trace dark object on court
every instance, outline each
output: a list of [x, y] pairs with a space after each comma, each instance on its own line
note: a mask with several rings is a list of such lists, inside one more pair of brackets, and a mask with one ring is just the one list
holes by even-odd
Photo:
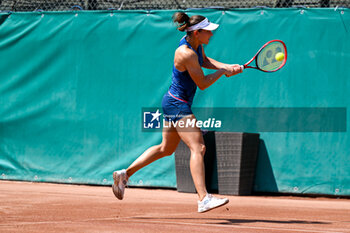
[[252, 191], [254, 180], [259, 144], [259, 134], [247, 133], [216, 133], [215, 137], [216, 141], [216, 151], [218, 171], [218, 180], [219, 194], [240, 195], [250, 195]]
[[[206, 145], [205, 164], [206, 183], [208, 192], [230, 195], [250, 195], [252, 191], [259, 145], [259, 134], [248, 133], [215, 132], [211, 131], [204, 135], [205, 145]], [[176, 172], [177, 180], [177, 190], [180, 192], [184, 192], [195, 193], [196, 191], [192, 179], [190, 171], [190, 149], [181, 141], [175, 153]]]

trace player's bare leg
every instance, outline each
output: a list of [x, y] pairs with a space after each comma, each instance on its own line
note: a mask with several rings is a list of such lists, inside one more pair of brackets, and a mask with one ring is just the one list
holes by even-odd
[[[205, 173], [204, 162], [205, 146], [202, 134], [199, 128], [195, 127], [180, 127], [181, 124], [178, 124], [177, 130], [180, 137], [189, 148], [191, 152], [190, 163], [190, 167], [192, 178], [200, 200], [202, 200], [206, 196], [207, 192], [205, 181]], [[195, 119], [194, 115], [189, 115], [178, 121], [184, 121], [183, 125], [186, 125], [186, 121]]]
[[[113, 192], [118, 199], [122, 200], [124, 196], [124, 192], [125, 188], [128, 178], [132, 175], [137, 171], [151, 163], [163, 157], [173, 154], [178, 144], [179, 144], [180, 138], [175, 128], [170, 126], [170, 124], [165, 127], [164, 126], [162, 134], [163, 138], [161, 144], [153, 146], [148, 149], [141, 155], [125, 170], [116, 171], [113, 173], [114, 183], [112, 187]], [[164, 124], [168, 124], [167, 122]]]
[[[202, 133], [200, 129], [196, 127], [180, 127], [180, 123], [177, 128], [178, 133], [180, 137], [185, 143], [189, 148], [191, 152], [190, 164], [190, 168], [194, 184], [197, 191], [199, 197], [198, 206], [198, 212], [202, 213], [223, 205], [228, 203], [229, 200], [226, 198], [217, 198], [207, 193], [205, 181], [205, 173], [204, 160], [205, 150], [206, 150]], [[185, 121], [196, 121], [196, 117], [192, 114], [181, 119], [180, 121], [183, 121], [182, 125], [188, 125]]]
[[135, 172], [149, 164], [163, 157], [173, 154], [177, 147], [180, 141], [180, 138], [175, 128], [170, 126], [171, 125], [167, 122], [164, 123], [167, 124], [167, 127], [163, 127], [162, 137], [162, 143], [158, 145], [154, 146], [153, 146], [148, 149], [132, 163], [126, 171], [127, 171], [127, 175], [130, 176], [134, 174]]

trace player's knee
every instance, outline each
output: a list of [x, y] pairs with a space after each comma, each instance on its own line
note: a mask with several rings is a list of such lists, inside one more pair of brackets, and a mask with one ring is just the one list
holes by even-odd
[[192, 151], [196, 153], [200, 153], [203, 157], [204, 155], [206, 150], [206, 146], [204, 144], [200, 143], [192, 147]]
[[173, 154], [174, 153], [174, 149], [170, 147], [165, 145], [164, 147], [163, 144], [160, 148], [160, 151], [161, 157], [169, 156]]
[[206, 150], [206, 146], [203, 144], [201, 144], [201, 153], [204, 157]]

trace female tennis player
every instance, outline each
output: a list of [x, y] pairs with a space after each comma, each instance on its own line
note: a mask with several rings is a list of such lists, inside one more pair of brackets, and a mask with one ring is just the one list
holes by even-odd
[[[198, 212], [204, 212], [223, 205], [230, 201], [226, 198], [218, 198], [207, 193], [205, 182], [205, 174], [204, 161], [205, 147], [203, 137], [200, 129], [195, 126], [180, 129], [180, 125], [184, 126], [188, 120], [192, 121], [196, 119], [192, 112], [191, 107], [194, 96], [198, 87], [202, 90], [206, 89], [224, 75], [228, 77], [242, 72], [241, 66], [236, 64], [234, 65], [224, 64], [206, 56], [202, 44], [208, 44], [210, 39], [213, 35], [212, 31], [217, 29], [219, 25], [212, 23], [204, 16], [196, 15], [190, 17], [186, 14], [182, 12], [178, 12], [173, 15], [173, 21], [178, 24], [178, 30], [188, 32], [180, 41], [179, 46], [175, 52], [174, 63], [172, 74], [172, 83], [169, 89], [165, 94], [162, 101], [163, 115], [166, 120], [167, 127], [163, 127], [162, 138], [161, 144], [149, 148], [140, 156], [126, 169], [113, 172], [114, 183], [112, 187], [115, 195], [119, 200], [123, 199], [125, 188], [129, 177], [133, 175], [135, 172], [149, 164], [165, 156], [172, 155], [181, 140], [188, 146], [191, 152], [190, 163], [191, 174], [199, 197], [198, 204]], [[201, 67], [217, 70], [213, 73], [205, 76]], [[183, 124], [178, 123], [176, 127], [169, 122], [183, 121]]]

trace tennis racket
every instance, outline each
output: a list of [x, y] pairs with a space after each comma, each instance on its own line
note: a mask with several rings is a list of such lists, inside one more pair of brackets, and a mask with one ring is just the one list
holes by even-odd
[[[252, 59], [250, 60], [245, 64], [241, 66], [242, 70], [247, 68], [251, 68], [259, 70], [265, 72], [274, 72], [280, 69], [286, 64], [287, 58], [287, 50], [286, 46], [284, 42], [280, 40], [271, 40], [263, 45], [258, 51]], [[277, 53], [284, 53], [284, 58], [282, 54], [282, 60], [281, 58], [281, 54]], [[252, 64], [251, 64], [254, 60], [256, 65]], [[278, 60], [276, 58], [276, 54], [278, 54], [277, 56]], [[280, 56], [279, 58], [278, 56], [279, 54]]]

